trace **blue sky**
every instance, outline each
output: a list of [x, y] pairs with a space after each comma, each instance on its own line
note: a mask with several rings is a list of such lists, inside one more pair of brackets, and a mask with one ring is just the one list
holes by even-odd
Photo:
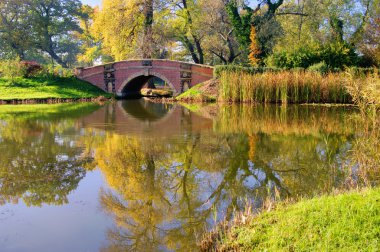
[[92, 6], [100, 5], [101, 4], [101, 0], [81, 0], [82, 2], [82, 3], [91, 5]]

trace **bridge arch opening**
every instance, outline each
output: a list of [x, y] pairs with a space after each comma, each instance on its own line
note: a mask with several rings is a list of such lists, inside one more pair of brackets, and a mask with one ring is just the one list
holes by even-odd
[[171, 96], [177, 94], [177, 91], [174, 86], [166, 77], [161, 75], [157, 73], [151, 73], [147, 75], [143, 73], [139, 73], [127, 79], [121, 86], [118, 93], [123, 98], [140, 98], [144, 96]]

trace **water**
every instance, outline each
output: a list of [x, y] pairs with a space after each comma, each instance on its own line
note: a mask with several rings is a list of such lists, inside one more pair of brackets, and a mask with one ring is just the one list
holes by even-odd
[[317, 195], [363, 181], [377, 184], [378, 173], [372, 172], [365, 177], [358, 167], [353, 153], [364, 149], [358, 145], [362, 128], [357, 121], [358, 112], [351, 107], [275, 106], [206, 106], [192, 105], [187, 108], [179, 105], [157, 104], [142, 100], [136, 100], [103, 105], [91, 104], [78, 104], [7, 106], [0, 107], [0, 251], [196, 251], [196, 242], [205, 229], [211, 227], [224, 218], [231, 218], [236, 210], [243, 210], [248, 201], [258, 208], [267, 197], [274, 199], [293, 198]]

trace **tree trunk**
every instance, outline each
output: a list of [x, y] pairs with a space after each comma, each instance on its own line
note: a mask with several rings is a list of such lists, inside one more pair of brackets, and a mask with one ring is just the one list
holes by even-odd
[[144, 30], [143, 47], [142, 52], [143, 50], [143, 58], [146, 59], [151, 59], [153, 55], [153, 20], [154, 16], [153, 5], [153, 0], [145, 0], [143, 13], [144, 15]]
[[189, 31], [194, 42], [193, 42], [188, 38], [186, 34], [182, 35], [184, 36], [184, 44], [191, 54], [194, 63], [200, 64], [204, 64], [204, 54], [203, 49], [201, 45], [201, 39], [199, 39], [197, 35], [194, 33], [193, 28], [193, 24], [191, 14], [188, 8], [187, 1], [188, 0], [182, 0], [183, 7], [186, 13], [186, 19]]

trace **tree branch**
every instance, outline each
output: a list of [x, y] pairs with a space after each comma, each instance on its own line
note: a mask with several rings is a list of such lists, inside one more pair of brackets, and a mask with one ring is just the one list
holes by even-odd
[[282, 13], [277, 13], [274, 15], [294, 15], [303, 16], [307, 16], [309, 15], [305, 13], [291, 12], [280, 12]]

